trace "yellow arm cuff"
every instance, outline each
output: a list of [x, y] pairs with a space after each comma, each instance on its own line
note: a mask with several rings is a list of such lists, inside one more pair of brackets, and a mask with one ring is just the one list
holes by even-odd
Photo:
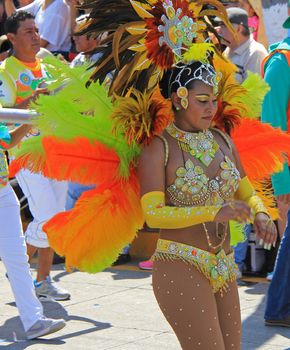
[[239, 186], [235, 194], [235, 199], [243, 201], [254, 211], [254, 215], [260, 212], [264, 213], [270, 216], [267, 209], [260, 198], [256, 193], [251, 183], [247, 177], [247, 176], [243, 178], [242, 178], [240, 182]]
[[173, 207], [165, 205], [165, 194], [160, 191], [152, 191], [154, 192], [149, 192], [142, 196], [141, 203], [146, 222], [149, 227], [165, 229], [175, 229], [188, 227], [205, 222], [213, 221], [216, 215], [221, 208], [221, 206], [208, 206], [192, 207]]

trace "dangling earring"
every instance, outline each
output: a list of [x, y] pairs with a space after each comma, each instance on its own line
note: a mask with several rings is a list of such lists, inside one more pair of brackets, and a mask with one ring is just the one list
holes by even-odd
[[180, 109], [180, 107], [179, 106], [175, 106], [176, 111], [179, 111]]
[[186, 87], [182, 87], [182, 86], [177, 89], [177, 96], [181, 99], [181, 103], [182, 107], [186, 110], [188, 107], [188, 98], [187, 100], [188, 95], [188, 91]]

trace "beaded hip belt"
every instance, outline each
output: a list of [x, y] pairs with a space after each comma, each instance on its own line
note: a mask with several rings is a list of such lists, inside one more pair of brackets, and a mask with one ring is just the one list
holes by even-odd
[[228, 290], [228, 282], [236, 280], [238, 269], [234, 261], [234, 253], [232, 252], [226, 256], [226, 252], [222, 249], [216, 254], [188, 245], [177, 242], [167, 240], [159, 239], [157, 243], [157, 247], [153, 257], [153, 261], [168, 261], [181, 260], [194, 266], [208, 279], [214, 293], [218, 292], [219, 290], [222, 296], [223, 292]]

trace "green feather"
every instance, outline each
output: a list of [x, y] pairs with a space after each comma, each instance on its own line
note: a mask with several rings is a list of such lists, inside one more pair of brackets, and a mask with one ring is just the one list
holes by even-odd
[[248, 76], [246, 80], [241, 85], [247, 90], [247, 94], [241, 99], [243, 103], [247, 106], [252, 106], [248, 110], [247, 117], [250, 118], [256, 119], [260, 117], [261, 113], [262, 104], [265, 96], [270, 89], [268, 85], [259, 75], [254, 73], [248, 72]]
[[246, 238], [244, 232], [244, 225], [239, 223], [235, 221], [229, 221], [230, 233], [230, 244], [231, 246], [235, 246], [239, 243], [244, 242]]
[[[51, 95], [40, 95], [36, 102], [29, 106], [37, 111], [39, 115], [35, 120], [35, 125], [40, 131], [42, 137], [52, 135], [61, 139], [70, 141], [77, 137], [83, 137], [92, 141], [96, 140], [110, 148], [115, 150], [119, 156], [121, 161], [119, 172], [120, 176], [128, 177], [129, 171], [129, 167], [141, 150], [136, 144], [128, 145], [122, 133], [117, 131], [115, 134], [112, 133], [113, 123], [111, 116], [113, 109], [113, 104], [111, 100], [108, 96], [106, 87], [97, 83], [86, 87], [86, 83], [90, 74], [86, 66], [71, 68], [54, 57], [50, 57], [44, 60], [52, 77], [55, 79], [47, 85]], [[18, 155], [23, 154], [32, 147], [33, 142], [29, 140], [24, 142]]]

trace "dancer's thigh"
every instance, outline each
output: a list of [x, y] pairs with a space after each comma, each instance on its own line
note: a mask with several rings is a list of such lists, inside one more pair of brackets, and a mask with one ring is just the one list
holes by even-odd
[[221, 296], [220, 293], [216, 293], [216, 301], [218, 312], [220, 325], [224, 340], [225, 348], [227, 350], [233, 349], [234, 350], [239, 350], [241, 346], [241, 318], [239, 298], [237, 286], [236, 281], [229, 283], [229, 290]]
[[224, 350], [224, 343], [219, 323], [218, 314], [215, 297], [208, 281], [195, 267], [181, 261], [168, 262], [164, 261], [154, 262], [153, 275], [153, 286], [155, 295], [161, 310], [177, 336], [183, 350], [196, 349], [209, 350], [213, 349], [218, 350]]

